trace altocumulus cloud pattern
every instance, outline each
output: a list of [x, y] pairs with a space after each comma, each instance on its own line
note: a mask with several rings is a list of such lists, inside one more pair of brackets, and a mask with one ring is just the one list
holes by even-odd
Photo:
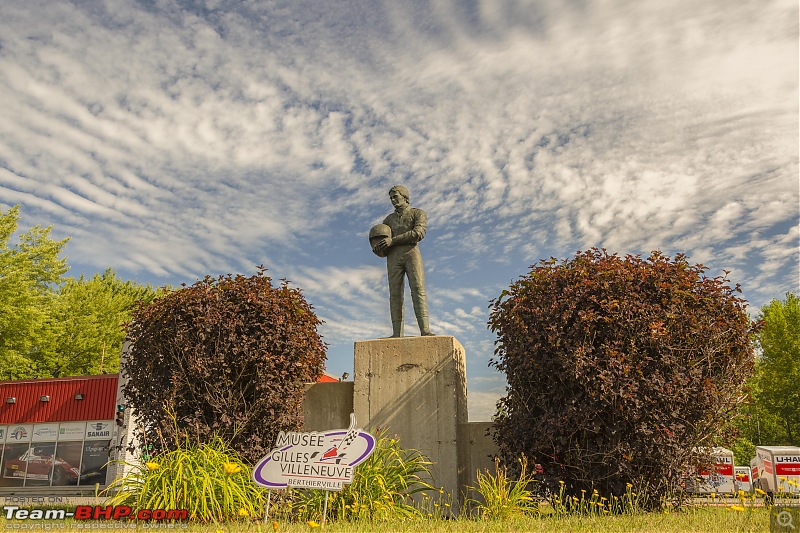
[[458, 337], [467, 350], [471, 420], [487, 420], [504, 388], [504, 379], [486, 367], [494, 344], [486, 328], [489, 300], [541, 258], [564, 258], [595, 245], [617, 253], [684, 252], [715, 275], [726, 269], [755, 308], [798, 287], [798, 6], [795, 1], [622, 1], [427, 0], [326, 1], [156, 0], [84, 2], [5, 0], [0, 8], [0, 205], [22, 204], [23, 225], [54, 225], [55, 237], [72, 236], [66, 251], [75, 276], [114, 267], [122, 276], [156, 284], [176, 284], [228, 272], [252, 273], [259, 263], [303, 288], [325, 323], [322, 331], [330, 346], [328, 370], [337, 374], [352, 369], [352, 341], [390, 334], [384, 265], [368, 249], [365, 231], [389, 212], [388, 187], [403, 182], [429, 217], [429, 231], [423, 243], [432, 329]]

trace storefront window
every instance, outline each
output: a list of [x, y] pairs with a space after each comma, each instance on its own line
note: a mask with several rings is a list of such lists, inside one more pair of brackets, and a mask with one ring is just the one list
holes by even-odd
[[18, 487], [23, 486], [25, 479], [27, 465], [25, 457], [29, 447], [29, 443], [6, 443], [3, 448], [2, 473], [2, 478], [0, 478], [0, 486], [11, 487]]
[[106, 479], [107, 465], [109, 458], [110, 440], [103, 441], [86, 441], [83, 446], [83, 453], [81, 467], [81, 484], [92, 484], [99, 483], [104, 484]]
[[74, 422], [31, 424], [0, 426], [0, 487], [18, 487], [84, 485], [105, 484], [110, 451], [111, 436], [113, 429], [113, 421], [92, 421], [88, 422]]
[[76, 485], [80, 482], [80, 478], [81, 450], [82, 442], [58, 442], [56, 450], [57, 466], [52, 479], [52, 486]]

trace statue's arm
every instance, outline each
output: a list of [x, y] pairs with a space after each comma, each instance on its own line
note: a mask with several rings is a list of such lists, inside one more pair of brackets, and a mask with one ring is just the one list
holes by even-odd
[[412, 228], [408, 231], [392, 237], [392, 245], [403, 244], [415, 244], [424, 238], [427, 227], [427, 215], [420, 209], [414, 209], [413, 216], [414, 223]]

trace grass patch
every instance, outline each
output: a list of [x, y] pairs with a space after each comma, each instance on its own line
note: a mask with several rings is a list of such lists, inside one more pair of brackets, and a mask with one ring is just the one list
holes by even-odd
[[[558, 516], [546, 513], [539, 517], [518, 517], [503, 521], [462, 519], [451, 520], [433, 519], [414, 519], [379, 522], [354, 521], [330, 522], [323, 527], [311, 527], [305, 523], [277, 522], [277, 530], [272, 524], [259, 521], [212, 524], [179, 523], [171, 524], [151, 524], [145, 529], [142, 522], [137, 524], [136, 530], [157, 531], [189, 531], [203, 533], [295, 533], [305, 532], [356, 533], [364, 532], [389, 533], [402, 532], [425, 533], [499, 533], [503, 532], [560, 533], [593, 533], [597, 532], [620, 533], [656, 532], [675, 533], [705, 533], [713, 531], [719, 533], [767, 533], [769, 529], [769, 510], [764, 507], [750, 507], [742, 511], [729, 510], [725, 507], [694, 507], [666, 513], [644, 513], [614, 516]], [[73, 521], [49, 522], [8, 520], [0, 517], [0, 529], [11, 531], [25, 529], [72, 531], [76, 530], [133, 531], [130, 527], [134, 522], [91, 521], [78, 523]]]
[[[384, 431], [376, 435], [376, 448], [373, 454], [355, 470], [352, 484], [348, 484], [340, 491], [332, 491], [328, 493], [327, 517], [329, 521], [379, 521], [406, 520], [423, 517], [423, 513], [414, 503], [411, 496], [436, 489], [430, 484], [429, 460], [416, 450], [402, 449], [397, 438], [389, 438]], [[310, 520], [319, 523], [322, 519], [326, 490], [293, 490], [295, 496], [292, 510], [283, 512], [277, 507], [275, 516], [293, 516], [303, 522]]]

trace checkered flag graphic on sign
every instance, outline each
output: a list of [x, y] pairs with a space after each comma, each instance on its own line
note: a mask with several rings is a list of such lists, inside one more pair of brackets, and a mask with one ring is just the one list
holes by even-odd
[[347, 448], [354, 440], [358, 437], [359, 431], [356, 427], [356, 421], [355, 414], [351, 412], [350, 417], [350, 425], [347, 432], [340, 443], [339, 448], [340, 452]]

